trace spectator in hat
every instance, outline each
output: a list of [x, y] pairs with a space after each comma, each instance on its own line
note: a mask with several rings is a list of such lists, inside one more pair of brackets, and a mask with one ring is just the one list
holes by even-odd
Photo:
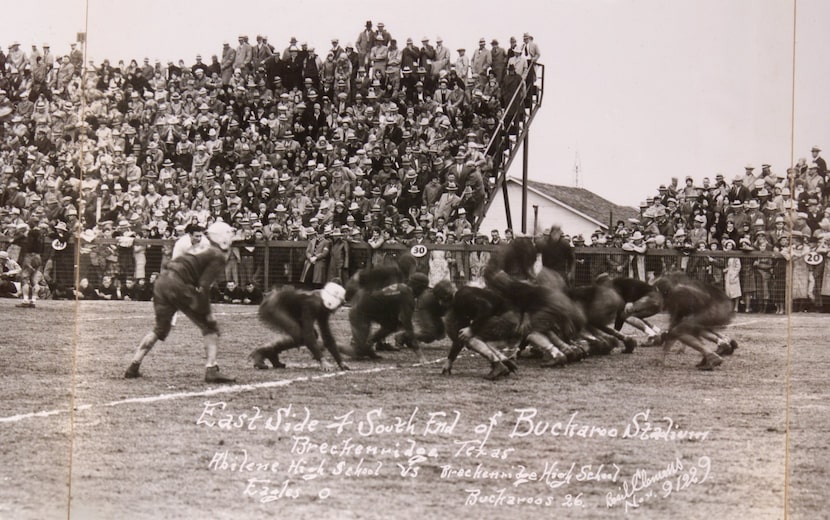
[[499, 41], [495, 38], [491, 40], [491, 47], [490, 51], [491, 57], [490, 61], [491, 65], [491, 73], [501, 87], [507, 67], [507, 54], [505, 49], [499, 46]]
[[733, 180], [732, 186], [728, 193], [727, 198], [730, 203], [738, 201], [742, 204], [748, 201], [751, 196], [750, 190], [744, 184], [744, 178], [740, 176], [736, 176]]
[[[449, 224], [450, 228], [454, 230], [455, 237], [459, 242], [462, 238], [462, 234], [466, 231], [472, 232], [472, 227], [468, 219], [468, 215], [466, 209], [463, 207], [459, 207], [456, 213], [455, 219]], [[473, 238], [471, 234], [469, 238]]]
[[[309, 241], [309, 247], [306, 252], [308, 272], [304, 266], [304, 275], [301, 279], [306, 283], [310, 282], [313, 287], [320, 287], [327, 282], [328, 267], [328, 263], [331, 247], [331, 240], [326, 236], [321, 236], [317, 235], [314, 241]], [[306, 233], [308, 233], [313, 228], [309, 228]], [[306, 276], [310, 274], [310, 281]]]
[[[436, 59], [436, 49], [429, 43], [430, 39], [425, 36], [421, 39], [420, 56], [417, 73], [422, 74], [430, 75], [433, 64]], [[424, 82], [425, 86], [428, 84], [422, 76], [420, 79]]]
[[803, 178], [806, 192], [815, 193], [822, 191], [825, 183], [824, 179], [819, 173], [819, 169], [817, 164], [812, 164], [807, 168], [807, 173]]
[[[405, 47], [401, 50], [401, 64], [402, 72], [409, 71], [409, 74], [418, 68], [420, 62], [421, 52], [419, 48], [415, 46], [412, 38], [407, 38]], [[409, 85], [409, 84], [406, 80], [402, 81], [402, 85]], [[414, 80], [410, 83], [414, 88]], [[410, 81], [412, 78], [410, 74]]]
[[745, 206], [746, 221], [753, 225], [759, 218], [763, 220], [764, 216], [761, 210], [761, 206], [757, 198], [751, 198]]
[[252, 49], [252, 59], [251, 64], [254, 71], [258, 70], [260, 66], [262, 66], [267, 59], [274, 54], [273, 50], [267, 41], [267, 38], [259, 34], [256, 39], [258, 44]]
[[483, 89], [486, 84], [489, 71], [492, 65], [492, 53], [486, 49], [486, 40], [482, 37], [478, 41], [479, 46], [473, 53], [471, 59], [471, 66], [472, 76], [476, 81], [476, 86]]
[[516, 129], [511, 125], [516, 122], [514, 117], [518, 114], [521, 118], [524, 113], [519, 103], [510, 104], [514, 97], [521, 100], [524, 96], [525, 85], [514, 64], [508, 64], [507, 71], [502, 83], [501, 96], [502, 107], [507, 111], [506, 117], [511, 126], [508, 127], [511, 134], [516, 134]]
[[375, 40], [375, 45], [370, 49], [368, 57], [370, 68], [370, 76], [373, 78], [377, 78], [379, 82], [385, 79], [387, 66], [389, 49], [384, 43], [382, 35], [378, 34]]
[[466, 48], [458, 48], [457, 50], [458, 56], [454, 64], [454, 71], [459, 79], [464, 82], [468, 79], [471, 68], [471, 62], [469, 56], [466, 55]]
[[812, 236], [812, 231], [807, 222], [808, 218], [807, 213], [803, 212], [797, 212], [795, 215], [795, 219], [792, 225], [793, 231], [797, 231], [801, 233], [802, 237], [808, 237]]
[[474, 222], [477, 222], [483, 214], [484, 206], [486, 199], [486, 191], [482, 174], [478, 167], [473, 163], [468, 161], [466, 164], [470, 168], [463, 178], [459, 178], [459, 183], [463, 182], [464, 186], [462, 198], [462, 205], [466, 208], [467, 213]]
[[73, 42], [70, 45], [70, 51], [69, 55], [70, 61], [75, 67], [76, 70], [81, 70], [83, 63], [83, 51], [79, 48], [77, 44]]
[[435, 56], [432, 65], [431, 73], [434, 79], [438, 79], [440, 75], [449, 73], [450, 64], [450, 52], [448, 48], [443, 45], [443, 40], [441, 36], [436, 37]]
[[462, 200], [458, 193], [458, 186], [453, 182], [447, 183], [447, 185], [435, 205], [434, 215], [436, 220], [442, 217], [446, 222], [459, 206], [461, 206]]
[[349, 279], [349, 244], [340, 227], [335, 226], [330, 234], [331, 242], [329, 258], [327, 268], [327, 280], [343, 284]]
[[233, 64], [234, 69], [241, 69], [245, 73], [249, 72], [250, 70], [253, 59], [253, 49], [248, 41], [248, 36], [240, 35], [238, 39], [239, 44], [235, 50], [236, 52]]
[[221, 75], [222, 84], [226, 86], [230, 84], [230, 81], [234, 71], [235, 67], [234, 65], [236, 60], [236, 50], [231, 47], [227, 42], [223, 44], [222, 56], [220, 64]]
[[810, 249], [805, 243], [805, 235], [800, 231], [794, 229], [790, 235], [792, 243], [791, 248], [780, 247], [780, 254], [791, 263], [792, 274], [791, 281], [789, 288], [794, 312], [805, 312], [809, 308], [810, 300], [813, 296], [810, 280], [810, 267], [806, 262], [806, 256]]
[[67, 55], [60, 59], [60, 65], [58, 65], [56, 74], [54, 76], [54, 86], [55, 90], [62, 92], [69, 84], [75, 73], [75, 64], [74, 66]]
[[364, 29], [358, 34], [355, 44], [360, 66], [366, 66], [368, 62], [367, 59], [369, 53], [371, 49], [375, 44], [376, 40], [375, 37], [376, 35], [373, 29], [373, 24], [371, 20], [366, 21]]
[[812, 163], [816, 166], [818, 173], [822, 178], [826, 180], [827, 172], [827, 165], [825, 159], [820, 156], [822, 150], [817, 146], [813, 146], [811, 149]]
[[384, 45], [388, 45], [391, 41], [392, 37], [391, 33], [386, 29], [384, 22], [378, 22], [377, 25], [376, 35], [380, 35], [383, 39]]
[[749, 216], [746, 214], [744, 206], [740, 200], [734, 200], [730, 205], [727, 214], [727, 220], [731, 220], [735, 224], [735, 228], [739, 231], [743, 229], [743, 225], [749, 222]]
[[707, 227], [706, 217], [703, 215], [696, 215], [693, 219], [693, 223], [692, 228], [688, 231], [688, 236], [692, 243], [696, 245], [701, 242], [708, 243], [709, 233]]

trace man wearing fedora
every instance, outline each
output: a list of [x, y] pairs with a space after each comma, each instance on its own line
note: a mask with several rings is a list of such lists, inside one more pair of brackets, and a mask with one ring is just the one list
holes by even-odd
[[744, 177], [740, 176], [736, 176], [733, 180], [733, 184], [727, 195], [727, 199], [731, 202], [738, 201], [742, 203], [742, 204], [748, 201], [751, 195], [750, 190], [744, 184]]
[[526, 83], [528, 87], [528, 92], [529, 96], [534, 95], [536, 89], [534, 83], [536, 78], [535, 71], [535, 65], [538, 61], [541, 55], [538, 44], [535, 43], [533, 36], [528, 32], [523, 33], [523, 45], [521, 51], [521, 58], [526, 62], [527, 66]]
[[471, 60], [471, 66], [473, 78], [476, 80], [476, 85], [478, 88], [482, 88], [487, 84], [489, 71], [492, 65], [492, 53], [486, 49], [486, 40], [482, 37], [478, 41], [479, 46], [473, 53]]
[[819, 175], [826, 180], [827, 166], [826, 161], [820, 156], [821, 150], [817, 145], [812, 147], [811, 152], [812, 158], [812, 162], [814, 163], [818, 170]]

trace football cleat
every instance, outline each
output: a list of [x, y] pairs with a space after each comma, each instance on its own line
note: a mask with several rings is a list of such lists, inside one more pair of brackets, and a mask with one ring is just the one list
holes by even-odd
[[723, 360], [718, 354], [711, 352], [704, 355], [702, 361], [695, 366], [699, 369], [706, 371], [710, 371], [722, 364]]
[[494, 362], [492, 365], [491, 371], [483, 377], [486, 379], [492, 381], [499, 379], [506, 376], [510, 374], [509, 368], [500, 362]]
[[209, 383], [233, 383], [236, 381], [235, 378], [226, 376], [221, 374], [218, 366], [206, 367], [205, 377], [205, 381]]
[[140, 377], [139, 369], [141, 364], [133, 362], [129, 366], [124, 375], [124, 378], [131, 379]]

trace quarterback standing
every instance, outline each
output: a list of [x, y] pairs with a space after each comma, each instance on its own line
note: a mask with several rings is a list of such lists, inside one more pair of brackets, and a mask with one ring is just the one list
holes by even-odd
[[216, 362], [218, 346], [218, 325], [212, 314], [210, 304], [210, 287], [224, 271], [230, 246], [234, 236], [234, 228], [223, 222], [217, 222], [208, 227], [206, 234], [211, 247], [194, 253], [188, 252], [170, 261], [155, 283], [153, 294], [153, 303], [155, 315], [155, 328], [144, 336], [134, 355], [132, 362], [126, 371], [125, 378], [129, 379], [139, 377], [140, 363], [159, 340], [164, 341], [170, 332], [173, 316], [179, 310], [188, 317], [202, 332], [206, 355], [205, 381], [211, 383], [233, 383], [236, 379], [222, 375]]

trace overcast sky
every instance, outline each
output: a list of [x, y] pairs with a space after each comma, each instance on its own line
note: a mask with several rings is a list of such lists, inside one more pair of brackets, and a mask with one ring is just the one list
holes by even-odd
[[[397, 40], [443, 37], [451, 51], [463, 46], [471, 52], [480, 37], [497, 38], [504, 46], [509, 37], [531, 31], [540, 47], [546, 70], [546, 98], [530, 134], [530, 179], [573, 186], [575, 155], [581, 157], [581, 185], [617, 203], [635, 205], [672, 176], [700, 178], [720, 172], [730, 177], [742, 172], [744, 165], [768, 162], [781, 173], [798, 157], [808, 157], [812, 144], [830, 149], [830, 106], [828, 65], [830, 1], [798, 0], [795, 48], [796, 70], [793, 83], [794, 5], [792, 0], [602, 0], [471, 1], [421, 0], [410, 4], [386, 0], [320, 1], [134, 0], [129, 2], [64, 0], [30, 0], [6, 6], [0, 25], [0, 35], [21, 41], [25, 50], [48, 41], [56, 52], [65, 52], [77, 33], [86, 27], [90, 60], [144, 58], [192, 62], [196, 54], [219, 54], [223, 40], [235, 45], [238, 34], [264, 34], [281, 50], [292, 35], [324, 51], [335, 36], [343, 43], [355, 40], [366, 20], [382, 21]], [[521, 176], [521, 161], [516, 161], [510, 174]]]

